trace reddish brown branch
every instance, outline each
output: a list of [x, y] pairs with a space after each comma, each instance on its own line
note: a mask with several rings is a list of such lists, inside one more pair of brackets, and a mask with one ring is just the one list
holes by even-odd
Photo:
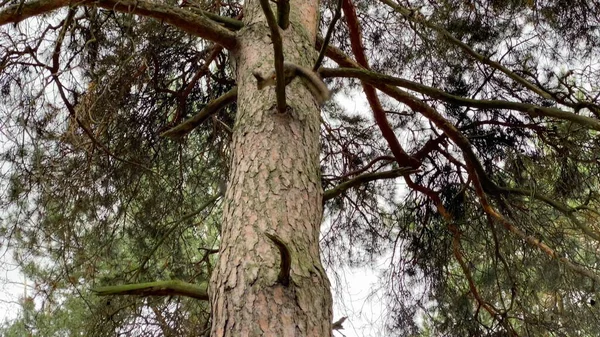
[[219, 45], [214, 45], [211, 52], [208, 57], [205, 58], [204, 63], [198, 70], [197, 72], [187, 85], [180, 95], [184, 100], [190, 94], [194, 87], [196, 82], [207, 72], [210, 65], [219, 54], [222, 51], [223, 47]]
[[[383, 108], [380, 102], [374, 87], [366, 82], [361, 82], [367, 99], [373, 112], [374, 118], [397, 161], [400, 166], [408, 166], [414, 168], [419, 167], [421, 163], [414, 158], [410, 157], [402, 147], [388, 121]], [[354, 6], [350, 0], [342, 0], [342, 8], [344, 12], [350, 34], [351, 47], [359, 65], [363, 68], [370, 69], [364, 51], [364, 47], [362, 43], [362, 34], [358, 18]]]

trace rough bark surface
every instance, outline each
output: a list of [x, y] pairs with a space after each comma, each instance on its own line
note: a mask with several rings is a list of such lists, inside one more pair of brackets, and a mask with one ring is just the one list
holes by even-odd
[[[283, 336], [322, 337], [331, 336], [332, 304], [330, 285], [320, 260], [318, 239], [322, 215], [322, 190], [320, 182], [319, 153], [319, 108], [311, 94], [297, 79], [286, 88], [288, 112], [284, 114], [277, 113], [274, 86], [258, 91], [252, 72], [257, 69], [265, 74], [273, 69], [273, 50], [264, 16], [257, 0], [246, 1], [244, 16], [245, 26], [239, 33], [238, 49], [233, 52], [237, 60], [238, 102], [238, 113], [233, 135], [231, 168], [225, 200], [220, 259], [211, 279], [210, 291], [213, 319], [211, 336]], [[291, 2], [290, 26], [283, 34], [285, 59], [311, 68], [315, 57], [314, 47], [317, 15], [318, 2], [314, 0]], [[278, 283], [281, 261], [280, 250], [266, 234], [273, 235], [285, 242], [291, 254], [291, 279], [289, 287]]]

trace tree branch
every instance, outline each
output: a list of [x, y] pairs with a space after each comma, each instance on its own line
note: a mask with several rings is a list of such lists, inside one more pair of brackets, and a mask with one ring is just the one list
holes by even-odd
[[154, 296], [183, 296], [197, 299], [207, 301], [209, 300], [206, 284], [198, 285], [176, 280], [172, 280], [168, 281], [162, 281], [112, 286], [101, 287], [90, 290], [98, 296], [123, 295]]
[[371, 173], [358, 176], [352, 179], [340, 184], [335, 187], [324, 192], [323, 197], [323, 202], [338, 196], [344, 192], [349, 189], [371, 181], [383, 179], [389, 179], [399, 177], [404, 175], [418, 172], [420, 170], [413, 169], [409, 167], [387, 171]]
[[317, 59], [313, 68], [313, 71], [317, 71], [321, 65], [333, 33], [337, 22], [341, 16], [341, 9], [343, 0], [337, 0], [337, 4], [336, 6], [335, 13], [329, 25], [320, 50], [319, 55]]
[[332, 330], [342, 330], [344, 329], [343, 324], [347, 317], [343, 316], [345, 317], [342, 317], [336, 321], [332, 323]]
[[221, 16], [211, 12], [202, 10], [202, 9], [194, 7], [188, 7], [191, 11], [204, 16], [218, 23], [231, 30], [237, 31], [244, 27], [244, 23], [241, 21], [235, 18]]
[[201, 111], [191, 118], [188, 119], [182, 123], [160, 134], [160, 136], [172, 139], [177, 139], [182, 137], [189, 133], [201, 124], [211, 116], [227, 105], [235, 101], [237, 97], [237, 86], [228, 92], [217, 98], [209, 102]]
[[[362, 82], [363, 89], [373, 113], [374, 118], [397, 161], [400, 166], [408, 166], [415, 168], [420, 167], [420, 162], [414, 158], [410, 157], [402, 147], [388, 121], [383, 108], [377, 96], [375, 88], [368, 83]], [[342, 8], [346, 17], [351, 43], [352, 51], [356, 58], [358, 63], [362, 68], [369, 69], [368, 61], [365, 56], [360, 25], [354, 6], [350, 0], [342, 0]]]
[[265, 236], [271, 240], [275, 245], [278, 249], [280, 254], [280, 268], [277, 281], [282, 285], [286, 287], [289, 286], [291, 278], [291, 267], [292, 259], [290, 250], [287, 245], [282, 239], [275, 235], [269, 233], [265, 233]]
[[21, 6], [17, 5], [10, 6], [0, 12], [0, 26], [9, 23], [17, 23], [25, 19], [53, 11], [60, 8], [68, 6], [73, 7], [79, 6], [98, 7], [113, 11], [135, 14], [156, 19], [165, 22], [193, 35], [213, 41], [229, 49], [235, 48], [236, 42], [236, 37], [234, 33], [225, 28], [213, 21], [203, 15], [195, 14], [190, 11], [171, 6], [139, 0], [109, 0], [87, 1], [59, 0], [41, 0], [26, 3]]
[[589, 129], [600, 130], [600, 121], [596, 119], [555, 108], [545, 107], [527, 103], [522, 103], [499, 100], [480, 100], [467, 98], [450, 94], [444, 91], [408, 80], [381, 74], [364, 69], [342, 68], [335, 69], [327, 68], [320, 68], [319, 73], [323, 78], [332, 77], [350, 77], [359, 79], [373, 84], [398, 86], [415, 91], [433, 98], [441, 100], [445, 102], [457, 105], [482, 109], [503, 109], [519, 111], [526, 113], [533, 117], [540, 115], [568, 121], [579, 124]]
[[286, 102], [285, 90], [286, 82], [285, 84], [283, 49], [282, 37], [274, 15], [269, 5], [269, 0], [260, 0], [260, 3], [266, 18], [269, 27], [271, 31], [271, 39], [273, 43], [274, 53], [274, 63], [276, 78], [276, 96], [278, 112], [282, 114], [286, 112], [287, 103]]
[[25, 19], [35, 16], [50, 12], [59, 8], [71, 5], [72, 0], [41, 0], [30, 2], [25, 4], [23, 3], [6, 7], [4, 10], [0, 11], [0, 26], [9, 23], [17, 23]]
[[469, 55], [482, 63], [489, 65], [493, 68], [499, 70], [513, 80], [546, 99], [554, 99], [550, 94], [523, 78], [513, 72], [499, 63], [491, 60], [487, 57], [475, 51], [469, 46], [458, 39], [445, 29], [434, 24], [425, 19], [424, 15], [414, 15], [419, 14], [410, 9], [402, 6], [389, 0], [379, 0], [383, 3], [391, 7], [408, 20], [425, 26], [435, 31], [443, 36], [452, 43], [460, 48]]

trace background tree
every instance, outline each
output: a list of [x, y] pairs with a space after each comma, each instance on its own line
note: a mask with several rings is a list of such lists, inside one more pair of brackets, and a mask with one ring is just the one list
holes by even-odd
[[[391, 255], [388, 271], [381, 277], [389, 309], [388, 328], [397, 335], [446, 336], [593, 336], [600, 327], [597, 314], [598, 178], [600, 114], [597, 60], [600, 6], [584, 1], [381, 1], [277, 2], [270, 13], [267, 2], [217, 2], [83, 1], [49, 0], [8, 2], [0, 8], [1, 35], [0, 90], [5, 102], [2, 106], [3, 213], [2, 233], [33, 285], [34, 296], [56, 315], [74, 309], [86, 324], [67, 323], [62, 327], [95, 335], [273, 335], [323, 336], [332, 334], [330, 286], [320, 262], [318, 232], [323, 216], [326, 229], [319, 238], [324, 262], [332, 268], [339, 264], [368, 265], [376, 256]], [[334, 101], [321, 108], [300, 80], [293, 81], [287, 88], [257, 90], [253, 73], [281, 72], [283, 59], [317, 70], [334, 91], [355, 95], [364, 91], [371, 114], [347, 112]], [[23, 316], [9, 330], [56, 333], [25, 314], [49, 315], [25, 298]], [[96, 296], [115, 293], [158, 297]], [[132, 283], [137, 288], [105, 287]], [[221, 201], [221, 181], [228, 181]], [[319, 53], [327, 57], [322, 68]]]

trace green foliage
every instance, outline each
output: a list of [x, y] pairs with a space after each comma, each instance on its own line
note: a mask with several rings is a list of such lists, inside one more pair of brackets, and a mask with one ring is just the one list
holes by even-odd
[[[219, 193], [218, 181], [225, 179], [227, 172], [228, 135], [220, 125], [205, 125], [197, 133], [178, 143], [159, 139], [160, 131], [194, 113], [200, 105], [232, 87], [226, 82], [208, 96], [206, 84], [195, 86], [185, 100], [176, 98], [166, 92], [182, 85], [185, 79], [177, 74], [178, 69], [198, 70], [204, 48], [184, 34], [155, 22], [93, 9], [82, 9], [77, 12], [83, 17], [72, 23], [65, 40], [73, 57], [65, 61], [64, 67], [86, 70], [65, 80], [65, 98], [73, 105], [78, 121], [65, 109], [59, 109], [61, 97], [54, 97], [43, 87], [28, 86], [20, 81], [8, 81], [5, 106], [15, 113], [2, 112], [6, 131], [2, 151], [3, 165], [9, 168], [4, 181], [9, 192], [3, 203], [2, 231], [25, 275], [35, 286], [32, 300], [39, 306], [23, 308], [21, 317], [5, 330], [7, 335], [74, 336], [78, 335], [113, 336], [119, 331], [134, 330], [138, 336], [178, 336], [204, 330], [208, 323], [208, 304], [180, 298], [150, 299], [108, 299], [86, 294], [89, 289], [97, 286], [173, 279], [199, 283], [207, 281], [215, 258], [200, 248], [218, 248], [217, 238], [220, 213], [218, 204], [203, 205]], [[47, 76], [42, 67], [31, 67], [15, 63], [4, 69], [1, 78], [5, 81], [22, 71], [37, 80]], [[221, 122], [231, 127], [235, 106], [218, 113]], [[37, 100], [28, 102], [27, 111], [22, 111], [23, 99], [35, 95]], [[25, 43], [26, 36], [16, 34], [15, 43]], [[216, 69], [215, 76], [226, 76], [228, 69]], [[82, 124], [89, 129], [95, 140], [91, 140]], [[159, 328], [145, 326], [153, 320]], [[185, 148], [206, 149], [190, 152]], [[51, 309], [41, 311], [40, 304]]]

